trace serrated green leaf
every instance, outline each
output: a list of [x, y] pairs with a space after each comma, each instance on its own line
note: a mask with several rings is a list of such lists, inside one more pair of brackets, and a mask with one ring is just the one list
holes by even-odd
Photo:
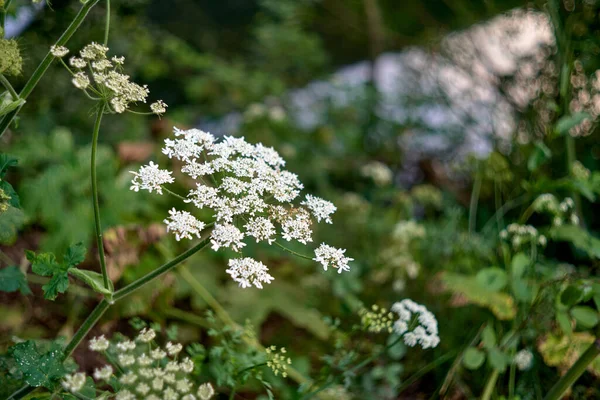
[[9, 292], [14, 292], [18, 290], [24, 295], [27, 295], [32, 293], [28, 285], [27, 280], [25, 276], [17, 266], [9, 266], [0, 270], [0, 291]]
[[9, 351], [16, 363], [17, 368], [23, 375], [25, 382], [30, 385], [36, 387], [43, 386], [51, 390], [56, 386], [58, 381], [66, 375], [67, 371], [63, 365], [63, 355], [62, 350], [58, 344], [54, 344], [50, 350], [45, 353], [41, 353], [33, 341], [27, 341], [12, 346]]
[[37, 274], [43, 276], [51, 276], [55, 273], [63, 271], [62, 267], [57, 261], [55, 255], [52, 253], [41, 253], [36, 255], [33, 251], [26, 251], [26, 256], [28, 260], [32, 265], [32, 271]]
[[487, 268], [481, 270], [477, 273], [476, 278], [477, 282], [484, 288], [492, 292], [497, 292], [504, 288], [508, 281], [507, 275], [505, 271], [497, 267], [493, 267]]
[[57, 297], [59, 293], [64, 293], [68, 289], [69, 281], [67, 272], [62, 271], [53, 275], [49, 282], [42, 286], [44, 293], [44, 298], [48, 300], [53, 300]]
[[70, 246], [64, 256], [63, 263], [69, 268], [77, 265], [81, 263], [85, 260], [86, 253], [87, 251], [85, 247], [81, 241]]
[[600, 320], [599, 315], [597, 311], [590, 307], [584, 306], [576, 306], [571, 309], [570, 312], [571, 315], [577, 322], [579, 324], [585, 328], [591, 328], [597, 325]]
[[88, 285], [95, 291], [106, 295], [110, 295], [114, 289], [110, 280], [109, 279], [110, 290], [105, 288], [102, 274], [93, 271], [77, 269], [78, 268], [70, 268], [68, 273], [80, 279]]
[[486, 357], [484, 352], [474, 347], [469, 347], [465, 352], [462, 361], [464, 366], [468, 369], [475, 370], [479, 368], [484, 362]]
[[555, 132], [560, 135], [566, 134], [570, 129], [576, 126], [582, 122], [586, 119], [591, 119], [591, 117], [588, 113], [584, 112], [580, 112], [570, 115], [566, 115], [559, 119], [555, 127]]

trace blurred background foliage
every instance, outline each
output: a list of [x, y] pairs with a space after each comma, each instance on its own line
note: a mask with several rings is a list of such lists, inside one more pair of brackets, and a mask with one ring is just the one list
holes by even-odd
[[[111, 278], [121, 287], [185, 249], [186, 244], [166, 236], [161, 222], [174, 200], [129, 191], [130, 171], [149, 160], [167, 163], [159, 145], [174, 126], [203, 128], [217, 135], [236, 134], [277, 149], [309, 190], [338, 206], [333, 225], [319, 228], [317, 239], [345, 248], [356, 260], [349, 274], [326, 274], [309, 261], [291, 258], [274, 249], [248, 242], [247, 254], [268, 264], [277, 280], [264, 290], [241, 290], [225, 276], [226, 256], [207, 251], [191, 259], [180, 271], [146, 287], [109, 310], [94, 334], [128, 330], [127, 320], [134, 317], [179, 328], [179, 340], [209, 344], [204, 313], [215, 299], [237, 323], [252, 326], [262, 344], [288, 347], [295, 367], [307, 377], [338, 369], [350, 350], [336, 324], [355, 315], [361, 304], [386, 306], [407, 296], [426, 305], [439, 319], [442, 343], [436, 350], [415, 353], [394, 347], [374, 368], [364, 371], [348, 391], [358, 398], [394, 398], [405, 377], [448, 352], [469, 345], [484, 322], [495, 326], [498, 335], [507, 330], [499, 321], [512, 320], [518, 312], [511, 294], [483, 292], [474, 277], [482, 268], [505, 265], [507, 248], [498, 245], [498, 232], [522, 213], [536, 196], [548, 191], [567, 197], [574, 189], [584, 194], [581, 210], [588, 236], [554, 241], [538, 262], [539, 280], [555, 279], [566, 271], [578, 277], [598, 276], [599, 250], [595, 237], [600, 223], [593, 204], [600, 191], [597, 170], [600, 152], [595, 126], [577, 141], [578, 159], [594, 176], [580, 181], [560, 181], [568, 172], [563, 140], [545, 140], [557, 119], [557, 70], [543, 69], [556, 54], [553, 32], [548, 27], [544, 4], [514, 1], [427, 0], [398, 2], [389, 0], [171, 0], [112, 1], [110, 54], [125, 55], [132, 80], [150, 85], [150, 100], [163, 99], [170, 107], [162, 119], [126, 114], [104, 118], [98, 164], [102, 220]], [[92, 104], [75, 89], [59, 64], [53, 65], [23, 108], [16, 125], [0, 139], [1, 149], [19, 160], [6, 176], [21, 198], [21, 209], [11, 209], [0, 218], [2, 263], [22, 265], [25, 249], [61, 253], [76, 240], [93, 249], [93, 219], [88, 178]], [[41, 287], [32, 283], [33, 297], [1, 293], [0, 331], [6, 346], [12, 337], [43, 338], [72, 334], [97, 299], [82, 287], [49, 305], [41, 302]], [[40, 9], [17, 40], [24, 56], [23, 74], [11, 80], [19, 89], [79, 8], [78, 1], [56, 0]], [[572, 26], [574, 52], [589, 77], [599, 66], [598, 7], [594, 1], [578, 2], [576, 7], [560, 1], [560, 18]], [[447, 362], [413, 383], [402, 398], [428, 398], [444, 387], [448, 370], [453, 368], [452, 398], [470, 398], [483, 391], [486, 371], [465, 369]], [[555, 381], [563, 360], [541, 352], [516, 389], [522, 399], [534, 398]], [[495, 64], [478, 40], [489, 39], [488, 45], [511, 36], [519, 44], [541, 33], [529, 52], [514, 52], [509, 67]], [[552, 293], [542, 298], [536, 325], [527, 328], [522, 339], [533, 349], [549, 340], [538, 333], [554, 330]], [[105, 9], [99, 4], [67, 46], [75, 52], [90, 41], [103, 39]], [[593, 375], [587, 375], [573, 390], [573, 398], [599, 398]], [[296, 398], [292, 383], [272, 376], [281, 398]], [[73, 355], [84, 370], [95, 366], [84, 347]], [[399, 73], [388, 75], [386, 56], [405, 61]], [[309, 94], [318, 99], [307, 101], [311, 122], [304, 121], [297, 105]], [[209, 357], [207, 375], [219, 380], [219, 357]], [[473, 78], [468, 90], [452, 91], [437, 79], [460, 87], [465, 76]], [[399, 74], [404, 78], [400, 91], [384, 90]], [[361, 350], [377, 348], [377, 338], [367, 338]], [[350, 78], [338, 72], [352, 64], [358, 66]], [[406, 113], [385, 109], [393, 98]], [[258, 388], [249, 386], [242, 396], [255, 399]], [[86, 267], [98, 268], [95, 256], [88, 256]], [[318, 358], [331, 350], [332, 342], [338, 346], [330, 358]], [[489, 25], [505, 17], [507, 26]], [[473, 189], [479, 186], [473, 215]], [[32, 7], [28, 2], [14, 0], [22, 8]], [[505, 203], [514, 207], [498, 215]], [[479, 142], [464, 139], [473, 133]]]

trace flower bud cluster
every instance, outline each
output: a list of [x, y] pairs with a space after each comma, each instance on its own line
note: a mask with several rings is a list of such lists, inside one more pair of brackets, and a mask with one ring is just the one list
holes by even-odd
[[524, 349], [517, 352], [518, 353], [514, 356], [513, 363], [516, 365], [519, 370], [526, 370], [530, 368], [532, 364], [533, 360], [533, 356], [532, 352], [526, 349]]
[[[200, 237], [203, 230], [209, 223], [214, 225], [210, 237], [211, 248], [216, 251], [224, 247], [240, 253], [246, 245], [243, 239], [250, 238], [257, 242], [274, 243], [279, 235], [285, 241], [296, 241], [305, 245], [313, 241], [313, 225], [319, 222], [332, 223], [331, 216], [337, 208], [330, 202], [309, 194], [301, 201], [297, 201], [303, 186], [296, 175], [284, 169], [285, 162], [275, 150], [259, 144], [253, 145], [240, 138], [226, 136], [220, 143], [212, 134], [197, 129], [181, 130], [174, 128], [175, 139], [167, 138], [162, 152], [181, 166], [181, 172], [196, 181], [195, 187], [189, 191], [184, 201], [200, 209], [212, 210], [214, 221], [200, 222], [193, 213], [172, 209], [165, 222], [169, 231], [175, 234], [177, 240]], [[262, 289], [262, 283], [270, 283], [273, 279], [265, 265], [248, 257], [241, 257], [230, 260], [227, 272], [243, 288], [254, 286]], [[171, 171], [161, 169], [151, 162], [146, 166], [142, 166], [133, 179], [131, 189], [137, 191], [141, 189], [162, 194], [162, 186], [174, 181]], [[345, 251], [322, 243], [315, 251], [314, 260], [320, 262], [326, 271], [329, 266], [341, 272], [349, 270], [348, 262], [353, 260], [344, 255]]]
[[363, 330], [374, 333], [386, 332], [391, 333], [393, 332], [394, 314], [385, 308], [381, 308], [376, 305], [372, 305], [371, 309], [364, 308], [360, 309], [358, 313], [361, 318], [361, 326]]
[[[115, 380], [119, 383], [118, 388], [112, 395], [117, 400], [133, 400], [137, 399], [154, 400], [209, 400], [214, 394], [214, 390], [210, 384], [206, 383], [196, 388], [190, 377], [194, 369], [194, 362], [188, 358], [177, 358], [184, 347], [180, 344], [169, 342], [163, 348], [156, 346], [154, 340], [157, 334], [151, 329], [143, 328], [134, 340], [126, 339], [118, 341], [110, 341], [103, 336], [92, 338], [89, 343], [89, 349], [107, 355], [108, 364], [94, 370], [92, 375], [94, 380], [100, 384], [109, 383]], [[62, 383], [64, 389], [76, 393], [83, 389], [87, 378], [85, 374], [81, 372], [66, 376]]]
[[291, 363], [291, 359], [286, 356], [286, 350], [283, 346], [278, 352], [276, 346], [269, 346], [265, 350], [267, 357], [267, 365], [273, 372], [276, 376], [281, 373], [282, 377], [287, 377], [287, 368]]
[[[82, 90], [91, 92], [105, 101], [112, 112], [122, 113], [128, 110], [132, 104], [145, 103], [149, 93], [147, 85], [139, 85], [130, 81], [130, 77], [122, 73], [125, 58], [116, 56], [109, 59], [107, 55], [109, 47], [93, 42], [85, 46], [79, 53], [79, 57], [73, 55], [68, 62], [73, 70], [69, 69], [73, 76], [72, 82], [75, 87]], [[54, 45], [49, 50], [54, 57], [61, 59], [70, 52], [66, 47]], [[167, 104], [160, 100], [149, 106], [153, 114], [161, 115], [166, 112]]]
[[392, 305], [391, 311], [397, 314], [399, 318], [395, 322], [393, 328], [398, 335], [403, 335], [404, 343], [408, 346], [413, 347], [419, 343], [423, 349], [436, 347], [440, 341], [438, 334], [438, 323], [433, 313], [429, 312], [426, 307], [420, 305], [409, 299], [403, 300]]

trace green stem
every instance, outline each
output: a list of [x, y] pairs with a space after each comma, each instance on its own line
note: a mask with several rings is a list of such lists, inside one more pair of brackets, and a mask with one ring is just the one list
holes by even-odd
[[63, 357], [65, 359], [71, 355], [71, 354], [98, 321], [104, 313], [110, 306], [110, 304], [107, 300], [103, 299], [94, 309], [91, 313], [86, 319], [70, 341], [65, 348]]
[[202, 241], [195, 246], [189, 249], [172, 260], [164, 264], [160, 267], [148, 274], [117, 291], [114, 294], [114, 301], [117, 301], [145, 285], [154, 279], [168, 272], [180, 263], [207, 246], [210, 242], [210, 237]]
[[[100, 0], [88, 0], [82, 7], [69, 26], [60, 37], [55, 44], [58, 46], [64, 46], [77, 30], [93, 6], [97, 4]], [[19, 94], [20, 99], [26, 99], [37, 85], [51, 64], [55, 57], [49, 52], [38, 66]], [[4, 116], [0, 122], [0, 138], [19, 112], [22, 106]]]
[[0, 74], [0, 82], [6, 89], [10, 94], [14, 101], [18, 100], [19, 99], [19, 95], [18, 94], [3, 74]]
[[496, 369], [494, 369], [489, 378], [484, 389], [484, 391], [480, 399], [481, 400], [488, 400], [490, 399], [492, 395], [499, 375], [499, 371]]
[[470, 200], [469, 215], [469, 233], [470, 235], [474, 233], [476, 228], [476, 217], [480, 192], [482, 183], [482, 177], [478, 174], [475, 179], [472, 191]]
[[[509, 400], [512, 400], [514, 397], [515, 381], [516, 369], [516, 365], [513, 361], [510, 366], [509, 375], [509, 388], [508, 386], [509, 394]], [[514, 351], [513, 353], [513, 358], [514, 356]]]
[[580, 357], [567, 372], [551, 389], [543, 400], [557, 400], [561, 399], [563, 395], [571, 386], [583, 373], [586, 369], [596, 358], [600, 353], [600, 339], [597, 338], [592, 344]]
[[2, 34], [1, 38], [5, 37], [4, 36], [5, 18], [9, 7], [12, 0], [5, 0], [4, 5], [0, 10], [0, 30]]
[[162, 184], [161, 188], [171, 195], [185, 201], [188, 199], [182, 196], [177, 193], [170, 190], [163, 185]]
[[282, 245], [278, 242], [274, 242], [277, 246], [281, 248], [287, 252], [298, 257], [313, 261], [314, 261], [311, 257], [298, 253]]
[[92, 191], [96, 239], [99, 256], [104, 287], [105, 289], [110, 290], [109, 279], [106, 264], [103, 243], [100, 215], [99, 199], [97, 183], [97, 168], [96, 164], [97, 148], [98, 139], [101, 122], [104, 111], [104, 103], [102, 103], [97, 110], [93, 133], [91, 156], [91, 175]]
[[231, 391], [229, 396], [229, 400], [233, 400], [235, 396], [236, 390], [235, 386], [234, 386]]
[[108, 45], [110, 26], [110, 17], [111, 11], [110, 0], [106, 0], [106, 15], [105, 26], [104, 45], [106, 46]]

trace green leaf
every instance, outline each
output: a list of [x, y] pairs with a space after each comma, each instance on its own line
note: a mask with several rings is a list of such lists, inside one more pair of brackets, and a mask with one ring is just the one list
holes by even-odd
[[64, 293], [68, 289], [69, 281], [68, 277], [68, 273], [63, 271], [58, 273], [54, 274], [50, 281], [42, 287], [44, 294], [44, 298], [48, 300], [53, 300], [57, 297], [59, 293]]
[[486, 289], [493, 292], [497, 292], [504, 288], [508, 281], [507, 275], [505, 271], [497, 267], [493, 267], [489, 268], [486, 268], [479, 271], [476, 276], [476, 279], [479, 284]]
[[557, 311], [556, 316], [556, 320], [559, 325], [561, 329], [565, 334], [569, 335], [573, 332], [572, 331], [571, 321], [566, 311]]
[[485, 353], [482, 351], [474, 347], [469, 347], [465, 352], [462, 361], [465, 367], [471, 370], [475, 370], [479, 368], [483, 364], [485, 360]]
[[31, 262], [32, 266], [32, 271], [38, 275], [47, 276], [51, 276], [56, 273], [63, 271], [62, 267], [57, 261], [53, 253], [41, 253], [37, 255], [33, 252], [28, 250], [26, 254], [27, 259]]
[[583, 291], [579, 288], [573, 285], [568, 285], [560, 294], [560, 303], [568, 307], [573, 306], [581, 301], [583, 297]]
[[483, 344], [486, 349], [490, 349], [495, 347], [497, 343], [497, 340], [496, 335], [493, 329], [490, 325], [487, 325], [484, 329], [482, 333], [482, 342]]
[[513, 298], [508, 294], [500, 292], [492, 292], [481, 285], [474, 276], [446, 272], [442, 274], [442, 279], [446, 290], [463, 295], [469, 302], [485, 307], [491, 310], [496, 317], [501, 320], [510, 320], [514, 318], [516, 314], [516, 309]]
[[549, 148], [541, 141], [537, 141], [535, 144], [535, 148], [528, 160], [528, 165], [527, 163], [528, 170], [532, 172], [538, 169], [542, 165], [549, 160], [552, 154]]
[[530, 261], [529, 257], [525, 254], [521, 252], [516, 254], [512, 259], [511, 264], [511, 275], [515, 278], [520, 278], [524, 273], [526, 269], [529, 265]]
[[586, 328], [591, 328], [597, 325], [600, 319], [597, 311], [590, 307], [584, 306], [576, 306], [571, 309], [570, 313], [577, 322], [577, 323]]
[[60, 379], [65, 376], [67, 372], [63, 364], [63, 352], [59, 344], [53, 344], [50, 350], [45, 353], [41, 353], [33, 341], [27, 341], [12, 346], [9, 351], [16, 363], [17, 368], [23, 375], [25, 382], [30, 385], [36, 387], [43, 386], [51, 390], [55, 387]]
[[564, 135], [572, 128], [578, 125], [586, 119], [591, 119], [591, 116], [587, 113], [583, 112], [579, 112], [572, 115], [568, 115], [563, 117], [559, 119], [555, 127], [555, 132], [560, 135]]
[[512, 287], [513, 293], [516, 299], [522, 302], [529, 303], [534, 299], [537, 292], [537, 286], [531, 284], [524, 280], [519, 279], [512, 283]]
[[86, 249], [82, 242], [78, 242], [78, 243], [71, 245], [64, 256], [63, 262], [68, 268], [77, 265], [81, 263], [85, 260], [86, 253]]
[[83, 281], [88, 285], [95, 291], [106, 295], [110, 295], [114, 289], [111, 281], [109, 279], [110, 290], [105, 288], [102, 274], [93, 271], [77, 269], [78, 268], [70, 268], [69, 273]]
[[508, 357], [499, 349], [495, 347], [489, 350], [488, 355], [488, 359], [491, 366], [495, 369], [501, 372], [505, 370], [509, 363]]
[[572, 243], [576, 247], [584, 251], [592, 258], [600, 259], [600, 239], [591, 236], [587, 231], [576, 225], [563, 225], [559, 227], [553, 227], [550, 231], [550, 235], [554, 241], [567, 241]]
[[27, 295], [32, 293], [28, 285], [27, 280], [25, 276], [17, 266], [9, 266], [0, 270], [0, 291], [9, 292], [14, 292], [18, 290], [24, 295]]

